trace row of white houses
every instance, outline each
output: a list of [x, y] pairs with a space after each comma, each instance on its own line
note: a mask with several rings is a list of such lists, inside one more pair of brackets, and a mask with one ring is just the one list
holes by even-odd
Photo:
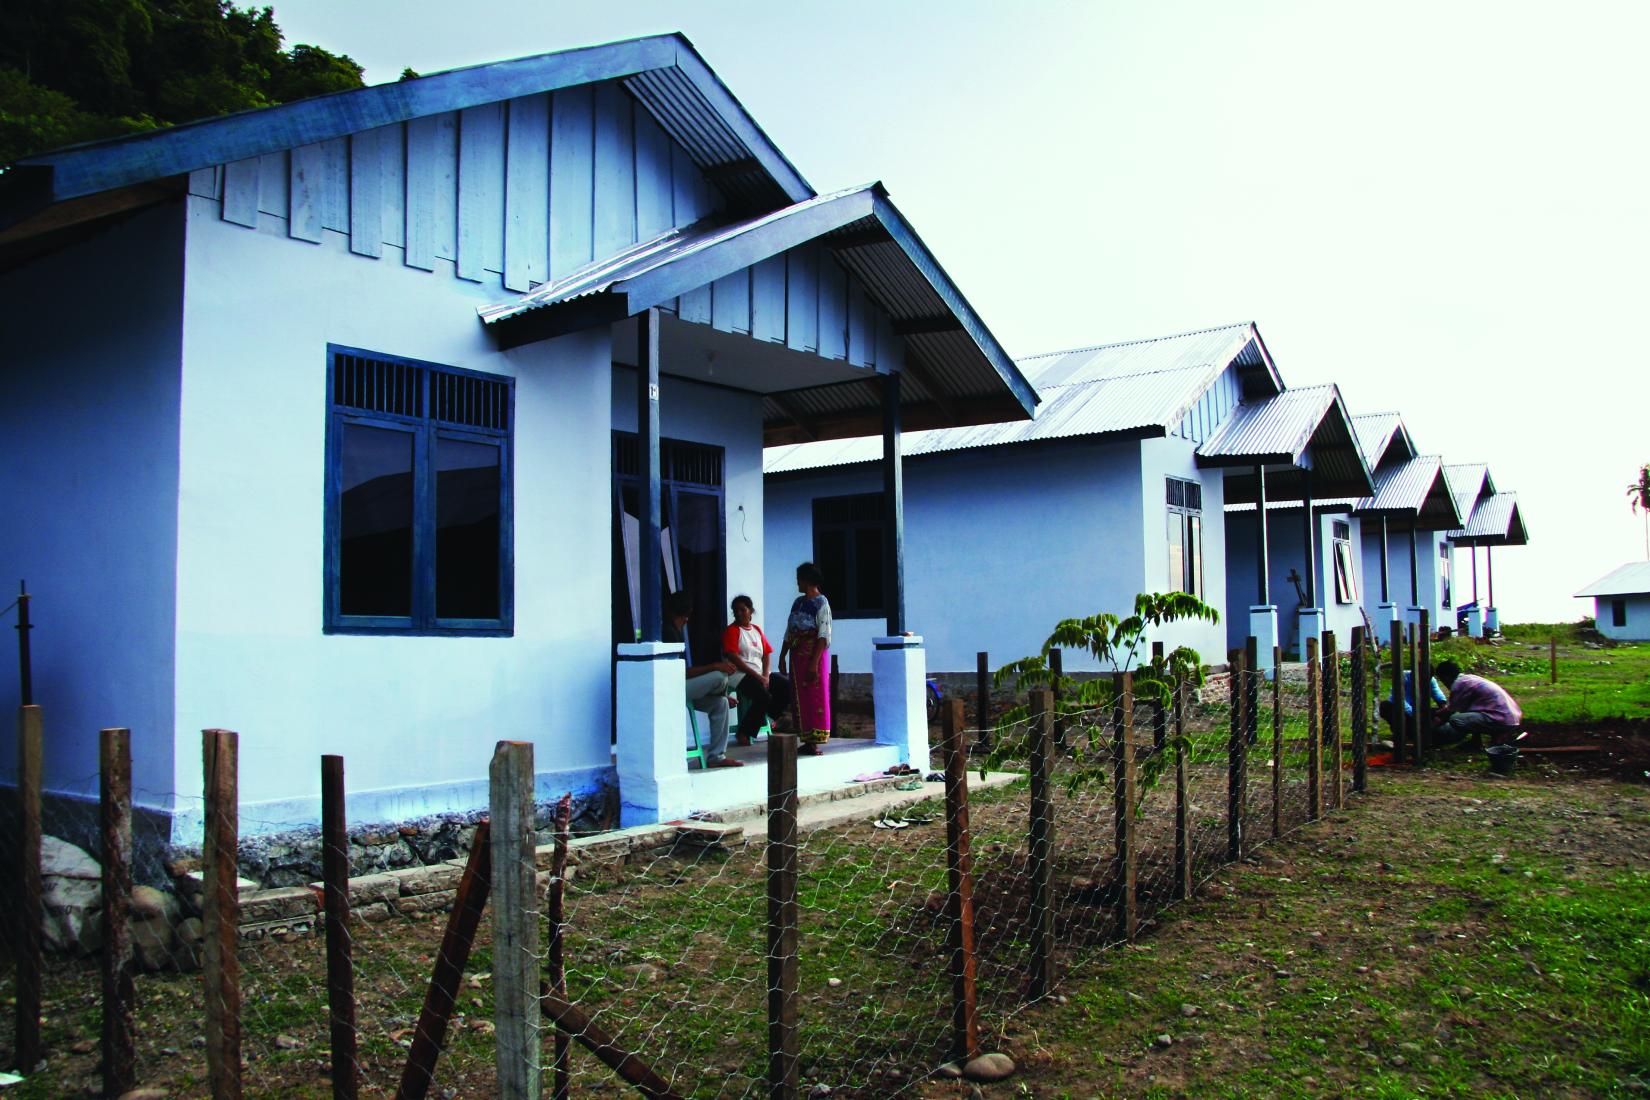
[[[1401, 424], [1364, 429], [1331, 387], [1288, 389], [1252, 324], [1014, 362], [880, 184], [821, 194], [804, 179], [683, 36], [663, 35], [443, 73], [35, 156], [0, 173], [0, 296], [5, 312], [0, 444], [0, 575], [27, 578], [34, 604], [34, 695], [48, 713], [47, 790], [57, 813], [95, 800], [99, 728], [133, 729], [135, 802], [181, 844], [199, 838], [202, 728], [238, 730], [243, 830], [277, 831], [317, 821], [321, 753], [347, 756], [352, 822], [391, 821], [485, 806], [487, 761], [498, 739], [533, 742], [542, 794], [615, 792], [626, 825], [762, 800], [766, 769], [687, 770], [682, 645], [660, 641], [660, 595], [682, 587], [698, 602], [687, 643], [705, 660], [732, 594], [756, 593], [771, 636], [781, 632], [795, 564], [817, 558], [827, 571], [843, 666], [875, 674], [876, 736], [803, 761], [805, 790], [928, 756], [923, 677], [972, 665], [972, 652], [1030, 653], [1057, 617], [1127, 606], [1137, 592], [1187, 586], [1226, 611], [1224, 625], [1175, 635], [1212, 657], [1251, 629], [1278, 635], [1426, 606], [1447, 621], [1451, 544], [1521, 540], [1517, 515], [1478, 530], [1479, 511], [1500, 500], [1484, 473], [1412, 491], [1415, 450]], [[0, 779], [9, 779], [15, 746], [0, 745]]]
[[[1255, 635], [1264, 654], [1275, 644], [1298, 655], [1302, 635], [1369, 626], [1386, 639], [1392, 622], [1419, 623], [1422, 610], [1436, 629], [1495, 630], [1492, 549], [1528, 539], [1515, 495], [1497, 491], [1487, 467], [1421, 454], [1399, 413], [1349, 414], [1335, 385], [1287, 388], [1255, 324], [1236, 324], [1171, 336], [1032, 357], [1017, 364], [1044, 398], [1031, 422], [913, 432], [904, 439], [906, 606], [924, 626], [930, 668], [966, 672], [983, 650], [998, 664], [1036, 651], [1057, 620], [1107, 611], [1125, 615], [1139, 592], [1191, 591], [1221, 612], [1221, 622], [1176, 624], [1155, 640], [1193, 647], [1211, 663]], [[815, 559], [826, 573], [845, 671], [865, 672], [869, 637], [882, 629], [880, 513], [868, 504], [881, 490], [880, 441], [849, 438], [769, 448], [765, 454], [769, 605], [783, 604], [794, 587], [792, 562]], [[1468, 583], [1457, 573], [1457, 550], [1466, 549]]]

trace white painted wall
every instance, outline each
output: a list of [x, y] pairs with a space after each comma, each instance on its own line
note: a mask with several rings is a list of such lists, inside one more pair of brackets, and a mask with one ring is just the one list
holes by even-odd
[[[926, 639], [928, 672], [973, 672], [978, 650], [987, 650], [993, 667], [1036, 652], [1059, 619], [1109, 611], [1127, 614], [1146, 581], [1141, 516], [1142, 473], [1139, 445], [1133, 441], [1103, 445], [1077, 441], [1031, 447], [987, 448], [909, 460], [904, 470], [906, 626]], [[873, 465], [768, 478], [766, 510], [766, 626], [776, 638], [795, 593], [794, 566], [813, 557], [812, 502], [815, 498], [881, 490], [881, 469]], [[834, 619], [834, 651], [844, 672], [870, 672], [872, 638], [886, 632], [884, 619], [843, 620]], [[1065, 664], [1071, 671], [1095, 667], [1073, 653]]]
[[1626, 602], [1626, 626], [1613, 626], [1612, 604], [1617, 597], [1594, 597], [1594, 613], [1597, 629], [1607, 638], [1624, 641], [1650, 641], [1650, 595], [1634, 595], [1620, 598]]
[[[220, 725], [241, 731], [242, 829], [247, 832], [315, 819], [320, 753], [346, 754], [352, 820], [383, 820], [485, 804], [487, 764], [497, 739], [534, 741], [544, 794], [587, 783], [610, 766], [610, 337], [601, 330], [506, 352], [493, 351], [474, 310], [500, 291], [349, 253], [346, 235], [325, 230], [318, 245], [289, 240], [282, 220], [265, 215], [255, 232], [224, 222], [211, 200], [190, 198], [187, 246], [177, 583], [176, 789], [191, 797], [200, 791], [199, 728]], [[514, 514], [515, 629], [509, 638], [345, 636], [321, 633], [326, 349], [329, 341], [516, 377]]]
[[[1219, 611], [1222, 617], [1219, 623], [1187, 622], [1170, 624], [1147, 641], [1162, 641], [1168, 651], [1183, 645], [1196, 649], [1204, 663], [1217, 664], [1225, 660], [1227, 621], [1226, 526], [1224, 522], [1224, 473], [1219, 469], [1200, 469], [1195, 462], [1196, 440], [1174, 436], [1141, 440], [1139, 445], [1141, 469], [1140, 516], [1142, 527], [1143, 582], [1140, 591], [1165, 592], [1180, 581], [1169, 576], [1166, 479], [1170, 477], [1199, 482], [1202, 487], [1204, 601]], [[1229, 390], [1222, 415], [1236, 405], [1235, 372], [1228, 372]], [[1247, 623], [1247, 606], [1240, 617]]]
[[[183, 203], [169, 203], [138, 214], [0, 277], [0, 301], [4, 301], [4, 362], [0, 369], [0, 497], [7, 515], [0, 527], [0, 575], [8, 586], [26, 578], [32, 593], [34, 692], [46, 722], [45, 789], [95, 799], [100, 727], [130, 726], [134, 743], [134, 802], [164, 810], [173, 786], [173, 658], [183, 237]], [[4, 629], [5, 671], [0, 680], [0, 781], [15, 782], [15, 710], [19, 700], [14, 630]], [[15, 589], [0, 589], [0, 606], [10, 602]]]

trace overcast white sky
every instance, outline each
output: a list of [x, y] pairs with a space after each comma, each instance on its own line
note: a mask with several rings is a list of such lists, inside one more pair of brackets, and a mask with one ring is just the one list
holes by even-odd
[[[393, 80], [406, 65], [423, 72], [670, 30], [684, 31], [800, 171], [821, 192], [880, 178], [1012, 355], [1153, 336], [1239, 320], [1256, 320], [1288, 385], [1338, 382], [1352, 412], [1400, 410], [1422, 451], [1489, 464], [1499, 488], [1517, 490], [1533, 544], [1497, 552], [1497, 596], [1505, 621], [1571, 619], [1591, 608], [1570, 594], [1621, 563], [1646, 556], [1643, 529], [1624, 495], [1639, 463], [1650, 461], [1650, 341], [1643, 336], [1650, 290], [1649, 3], [1287, 2], [947, 3], [473, 2], [430, 0], [271, 0], [288, 39], [347, 53], [366, 66], [369, 83]], [[1464, 553], [1457, 592], [1471, 596]]]

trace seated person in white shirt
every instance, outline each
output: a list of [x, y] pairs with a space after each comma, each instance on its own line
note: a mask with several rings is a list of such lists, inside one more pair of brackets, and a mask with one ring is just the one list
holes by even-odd
[[742, 746], [750, 745], [763, 723], [764, 716], [777, 720], [790, 706], [790, 686], [787, 677], [771, 671], [773, 648], [761, 628], [754, 623], [754, 604], [748, 595], [738, 595], [730, 602], [734, 621], [725, 629], [722, 641], [724, 657], [736, 668], [731, 680], [741, 704], [742, 716], [739, 723], [737, 743]]

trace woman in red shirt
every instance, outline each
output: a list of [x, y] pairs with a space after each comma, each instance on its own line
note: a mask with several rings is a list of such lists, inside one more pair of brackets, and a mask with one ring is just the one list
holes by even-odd
[[726, 659], [734, 665], [735, 671], [731, 679], [740, 702], [741, 715], [737, 732], [737, 745], [748, 746], [763, 723], [764, 716], [776, 720], [788, 709], [790, 692], [788, 679], [781, 674], [770, 671], [773, 649], [761, 628], [754, 623], [754, 604], [748, 595], [738, 595], [730, 602], [734, 620], [724, 631], [722, 646]]

